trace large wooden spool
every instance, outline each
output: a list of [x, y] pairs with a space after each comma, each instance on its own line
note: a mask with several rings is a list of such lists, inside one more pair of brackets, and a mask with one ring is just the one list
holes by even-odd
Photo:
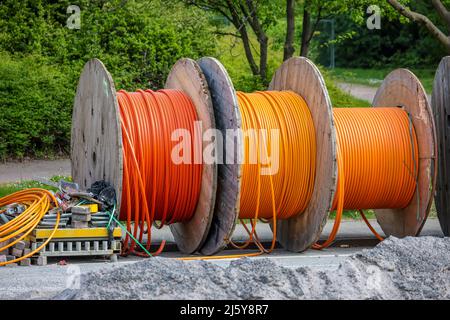
[[[336, 140], [332, 114], [331, 104], [325, 83], [319, 71], [312, 62], [304, 58], [292, 58], [284, 63], [276, 73], [270, 86], [269, 90], [291, 90], [302, 96], [310, 107], [316, 129], [317, 149], [317, 171], [314, 191], [308, 207], [303, 213], [289, 220], [278, 222], [277, 238], [284, 247], [292, 251], [304, 251], [317, 241], [326, 222], [328, 213], [331, 208], [336, 186], [337, 171], [336, 156]], [[231, 237], [238, 217], [241, 191], [241, 164], [219, 164], [218, 192], [212, 227], [204, 246], [200, 251], [204, 254], [213, 254], [224, 248]], [[238, 131], [241, 127], [241, 117], [236, 94], [232, 81], [222, 64], [214, 58], [203, 58], [199, 62], [208, 82], [211, 91], [218, 129], [224, 133], [230, 129]], [[237, 153], [242, 152], [243, 144], [242, 137], [237, 137], [237, 148], [230, 154], [225, 154], [225, 159], [236, 159]]]
[[331, 210], [337, 184], [336, 135], [331, 102], [325, 82], [319, 70], [312, 61], [305, 58], [298, 57], [287, 60], [276, 72], [268, 89], [281, 91], [288, 90], [293, 91], [303, 97], [309, 107], [314, 123], [316, 138], [316, 173], [313, 193], [309, 204], [305, 211], [290, 219], [277, 221], [277, 239], [283, 247], [291, 251], [300, 252], [309, 248], [318, 240], [326, 223], [328, 215]]
[[[223, 249], [227, 244], [227, 240], [230, 239], [236, 225], [238, 218], [240, 199], [241, 177], [242, 169], [240, 164], [233, 162], [239, 157], [239, 153], [242, 153], [243, 145], [242, 136], [231, 142], [235, 144], [235, 148], [227, 154], [226, 149], [216, 151], [223, 152], [219, 155], [224, 162], [218, 166], [217, 192], [215, 208], [212, 222], [209, 234], [200, 252], [205, 255], [211, 255]], [[232, 130], [238, 133], [241, 126], [241, 117], [238, 105], [237, 97], [231, 80], [226, 70], [220, 62], [216, 59], [207, 57], [199, 60], [198, 62], [207, 80], [212, 97], [217, 129], [222, 133], [223, 137], [227, 137], [227, 130]]]
[[[290, 58], [276, 72], [268, 90], [291, 90], [303, 97], [309, 106], [316, 130], [317, 150], [316, 176], [314, 190], [310, 203], [304, 212], [288, 220], [277, 220], [277, 240], [289, 251], [300, 252], [307, 249], [318, 240], [331, 209], [337, 185], [336, 133], [333, 118], [331, 101], [323, 78], [317, 67], [308, 58]], [[410, 204], [405, 208], [396, 210], [392, 209], [375, 210], [377, 220], [386, 235], [393, 235], [398, 237], [415, 236], [419, 234], [428, 216], [432, 201], [432, 196], [435, 184], [436, 141], [434, 124], [430, 107], [425, 91], [419, 80], [409, 70], [399, 69], [388, 75], [377, 93], [373, 103], [373, 107], [402, 107], [410, 116], [418, 138], [419, 149], [417, 190]], [[242, 167], [238, 164], [220, 164], [219, 169], [218, 190], [212, 228], [205, 244], [201, 250], [202, 254], [213, 254], [225, 247], [233, 232], [239, 213], [241, 178]], [[222, 64], [214, 58], [203, 58], [199, 62], [208, 82], [211, 91], [218, 129], [225, 133], [229, 129], [239, 129], [241, 125], [241, 117], [235, 90], [231, 80]], [[243, 141], [238, 137], [238, 148], [231, 154], [225, 154], [225, 159], [236, 156], [237, 152], [242, 152]]]
[[438, 173], [435, 199], [435, 203], [437, 212], [441, 227], [445, 236], [450, 236], [450, 140], [450, 57], [444, 57], [441, 61], [437, 70], [434, 82], [432, 97], [432, 106], [437, 132], [438, 160], [437, 169]]
[[[102, 62], [97, 59], [91, 59], [85, 66], [80, 77], [75, 99], [72, 122], [71, 152], [72, 170], [72, 176], [75, 182], [79, 184], [81, 188], [86, 189], [94, 182], [100, 180], [105, 180], [114, 186], [117, 193], [119, 208], [122, 194], [123, 164], [123, 150], [119, 108], [113, 79]], [[201, 192], [193, 218], [185, 223], [177, 223], [170, 226], [176, 242], [181, 251], [187, 253], [194, 253], [201, 247], [206, 239], [212, 221], [217, 185], [217, 164], [204, 165], [202, 176]], [[182, 59], [175, 64], [167, 78], [166, 89], [180, 89], [191, 98], [196, 108], [199, 119], [202, 123], [203, 132], [210, 129], [215, 129], [215, 121], [211, 98], [205, 78], [199, 66], [195, 61], [188, 59]]]
[[427, 95], [419, 79], [411, 72], [405, 69], [397, 69], [388, 75], [377, 92], [373, 102], [373, 107], [401, 107], [409, 114], [418, 139], [419, 157], [417, 165], [418, 175], [417, 186], [416, 191], [411, 202], [406, 208], [400, 209], [381, 209], [375, 210], [377, 220], [383, 231], [388, 236], [394, 236], [398, 237], [415, 236], [419, 235], [428, 217], [431, 208], [436, 181], [436, 163], [437, 159], [436, 142], [436, 132], [432, 113]]

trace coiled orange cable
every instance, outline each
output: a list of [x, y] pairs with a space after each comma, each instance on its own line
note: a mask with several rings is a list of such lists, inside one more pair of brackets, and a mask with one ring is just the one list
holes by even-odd
[[[167, 224], [189, 221], [192, 217], [199, 197], [201, 185], [202, 165], [195, 163], [194, 152], [190, 153], [188, 163], [175, 164], [172, 158], [172, 151], [179, 141], [172, 141], [172, 133], [176, 130], [188, 130], [191, 140], [187, 142], [186, 150], [202, 150], [201, 134], [198, 138], [194, 133], [194, 128], [197, 117], [195, 107], [189, 97], [179, 90], [161, 90], [157, 92], [149, 90], [130, 93], [122, 90], [117, 93], [120, 110], [123, 146], [123, 184], [120, 219], [127, 221], [127, 229], [141, 243], [144, 233], [148, 232], [146, 247], [149, 251], [151, 244], [151, 226], [157, 222], [159, 228]], [[144, 257], [148, 254], [136, 250], [136, 242], [127, 235], [124, 241], [123, 254], [133, 253]], [[164, 246], [164, 241], [153, 255], [160, 253]]]
[[[244, 156], [239, 219], [251, 219], [252, 225], [251, 231], [244, 225], [250, 236], [247, 242], [239, 245], [229, 241], [236, 248], [245, 248], [253, 241], [261, 251], [253, 255], [271, 252], [275, 246], [277, 219], [288, 219], [303, 212], [309, 203], [313, 190], [315, 174], [316, 151], [315, 130], [307, 104], [299, 95], [288, 91], [280, 92], [271, 91], [246, 94], [239, 91], [238, 98], [244, 134]], [[170, 90], [154, 92], [148, 90], [129, 93], [122, 91], [118, 92], [124, 145], [124, 176], [121, 217], [126, 218], [129, 230], [134, 220], [134, 236], [142, 240], [145, 225], [149, 233], [147, 248], [151, 245], [151, 225], [156, 221], [161, 221], [161, 226], [167, 223], [186, 221], [191, 218], [200, 190], [201, 164], [189, 164], [175, 165], [169, 156], [174, 144], [169, 138], [174, 129], [184, 128], [192, 133], [196, 116], [193, 104], [182, 92]], [[376, 236], [381, 238], [370, 225], [363, 213], [362, 209], [393, 208], [403, 208], [409, 204], [416, 189], [418, 149], [417, 138], [407, 113], [399, 108], [334, 108], [337, 136], [338, 185], [333, 205], [336, 215], [335, 224], [328, 240], [312, 247], [319, 249], [329, 246], [333, 242], [338, 231], [344, 209], [357, 209]], [[271, 220], [274, 225], [274, 237], [270, 249], [263, 248], [256, 232], [257, 219]], [[262, 171], [277, 153], [278, 157], [278, 171], [272, 175], [263, 175]], [[125, 242], [125, 252], [135, 252], [135, 244], [132, 240], [128, 247], [128, 236]], [[202, 145], [199, 140], [191, 142], [193, 150]], [[271, 131], [279, 133], [274, 138]], [[157, 254], [163, 249], [161, 244]]]
[[[237, 256], [252, 256], [270, 252], [274, 249], [276, 234], [276, 219], [287, 219], [303, 212], [309, 202], [314, 186], [316, 142], [312, 118], [305, 101], [298, 95], [292, 92], [278, 92], [270, 91], [250, 94], [238, 93], [238, 100], [242, 118], [242, 128], [246, 137], [244, 141], [244, 149], [245, 159], [243, 167], [240, 208], [239, 218], [250, 237], [243, 245], [237, 245], [230, 241], [235, 248], [245, 248], [253, 241], [261, 251], [257, 253], [245, 254]], [[335, 223], [328, 239], [322, 244], [315, 244], [312, 248], [321, 249], [328, 247], [334, 240], [338, 232], [344, 210], [358, 209], [368, 226], [378, 239], [383, 240], [371, 225], [363, 213], [363, 209], [394, 208], [404, 208], [410, 203], [416, 189], [418, 149], [417, 137], [408, 114], [400, 108], [335, 108], [334, 113], [337, 135], [338, 183], [332, 209], [336, 211]], [[248, 163], [251, 153], [260, 150], [260, 144], [267, 156], [273, 154], [270, 138], [262, 139], [250, 130], [275, 129], [280, 131], [280, 142], [279, 147], [280, 169], [278, 173], [272, 176], [261, 176], [262, 165], [260, 156], [256, 165]], [[256, 232], [256, 223], [259, 218], [270, 219], [273, 224], [274, 235], [270, 249], [266, 250], [260, 242]], [[213, 256], [213, 260], [237, 257], [236, 255]], [[251, 231], [242, 219], [251, 219], [252, 225]]]
[[[231, 245], [239, 249], [245, 249], [253, 242], [258, 248], [260, 252], [234, 255], [226, 255], [207, 257], [193, 257], [183, 258], [179, 260], [208, 260], [255, 256], [273, 251], [276, 244], [276, 219], [287, 219], [303, 212], [307, 206], [312, 195], [316, 170], [316, 150], [315, 129], [311, 114], [307, 105], [303, 98], [293, 92], [287, 91], [268, 91], [264, 92], [248, 93], [238, 92], [237, 95], [242, 121], [244, 160], [243, 158], [240, 206], [239, 217], [243, 226], [249, 235], [249, 239], [240, 245], [228, 240]], [[273, 224], [274, 235], [269, 249], [264, 248], [256, 232], [256, 224], [259, 220], [270, 220]], [[247, 227], [245, 219], [251, 219], [251, 229]], [[274, 163], [278, 156], [278, 166]], [[264, 175], [262, 169], [266, 169]]]
[[[275, 248], [276, 240], [276, 219], [288, 219], [304, 211], [310, 200], [313, 190], [315, 176], [316, 150], [315, 131], [312, 117], [305, 101], [297, 94], [287, 91], [282, 92], [268, 91], [264, 92], [248, 93], [238, 92], [237, 96], [242, 118], [242, 129], [245, 135], [244, 144], [244, 162], [242, 172], [242, 180], [239, 218], [250, 236], [244, 244], [237, 245], [230, 241], [231, 245], [238, 248], [245, 248], [253, 241], [262, 253], [269, 253]], [[274, 234], [270, 248], [266, 250], [262, 245], [256, 232], [256, 224], [259, 219], [269, 220], [273, 222]], [[248, 229], [243, 219], [251, 219], [252, 229]], [[257, 155], [256, 164], [250, 160], [256, 151]], [[266, 175], [261, 174], [264, 166], [269, 170]], [[277, 159], [279, 165], [274, 165]], [[277, 133], [273, 137], [272, 132]]]
[[[274, 217], [274, 211], [279, 219], [288, 219], [293, 216], [304, 211], [310, 200], [313, 190], [315, 174], [316, 145], [314, 124], [308, 108], [304, 100], [298, 95], [292, 92], [281, 92], [269, 91], [246, 94], [238, 91], [238, 100], [242, 118], [242, 128], [245, 135], [244, 144], [244, 162], [242, 172], [242, 181], [240, 207], [240, 219], [246, 219], [259, 218], [270, 219]], [[268, 167], [263, 162], [273, 161], [278, 156], [278, 167], [271, 163], [274, 175], [261, 175], [261, 167]], [[249, 162], [255, 151], [258, 152], [258, 164]], [[279, 133], [272, 137], [271, 130]], [[274, 142], [275, 150], [271, 150]]]
[[393, 108], [335, 108], [333, 112], [336, 126], [338, 149], [338, 187], [333, 204], [333, 210], [337, 211], [334, 225], [328, 239], [321, 245], [315, 243], [314, 248], [321, 249], [330, 245], [334, 240], [337, 234], [344, 209], [359, 211], [367, 225], [379, 240], [384, 240], [369, 223], [363, 212], [364, 209], [379, 209], [383, 208], [398, 209], [406, 207], [411, 201], [416, 190], [418, 173], [417, 167], [418, 157], [418, 145], [416, 133], [408, 114], [401, 108], [391, 107]]

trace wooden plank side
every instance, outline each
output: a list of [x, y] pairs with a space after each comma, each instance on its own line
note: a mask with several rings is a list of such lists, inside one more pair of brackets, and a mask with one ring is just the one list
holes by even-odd
[[208, 236], [201, 250], [201, 254], [210, 255], [214, 254], [226, 247], [228, 239], [230, 239], [234, 230], [238, 217], [240, 202], [240, 193], [242, 169], [241, 164], [237, 161], [242, 154], [243, 141], [240, 135], [241, 121], [241, 117], [235, 90], [231, 80], [222, 64], [217, 60], [213, 58], [205, 57], [198, 62], [204, 73], [210, 89], [212, 98], [216, 121], [217, 129], [221, 132], [223, 137], [228, 137], [227, 132], [232, 132], [237, 134], [236, 139], [224, 142], [222, 150], [218, 150], [220, 153], [219, 158], [224, 162], [218, 166], [218, 181], [216, 203], [211, 228]]
[[436, 126], [438, 151], [438, 163], [437, 170], [438, 172], [435, 199], [435, 204], [440, 224], [445, 236], [450, 236], [450, 192], [449, 188], [450, 182], [450, 119], [450, 57], [444, 57], [441, 61], [436, 73], [433, 89], [432, 98], [432, 108]]
[[104, 180], [112, 184], [115, 188], [119, 205], [121, 201], [123, 169], [123, 155], [122, 136], [120, 124], [119, 111], [115, 87], [111, 76], [101, 61], [97, 59], [91, 59], [85, 66], [80, 77], [75, 98], [72, 121], [71, 150], [72, 178], [83, 189], [89, 188], [94, 181]]
[[[210, 228], [214, 210], [217, 186], [217, 164], [203, 164], [202, 178], [200, 195], [193, 218], [189, 222], [172, 224], [170, 228], [179, 249], [185, 253], [193, 253], [199, 250], [206, 239]], [[208, 86], [204, 75], [196, 61], [189, 59], [180, 59], [173, 67], [167, 79], [165, 89], [179, 89], [191, 98], [196, 108], [198, 117], [202, 124], [202, 135], [206, 130], [215, 129], [215, 121], [211, 98]], [[203, 141], [203, 149], [212, 143]]]

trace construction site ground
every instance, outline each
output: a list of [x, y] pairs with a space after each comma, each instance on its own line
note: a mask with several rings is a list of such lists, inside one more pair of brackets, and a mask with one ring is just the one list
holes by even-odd
[[[63, 263], [61, 258], [50, 259], [47, 266], [34, 266], [24, 267], [20, 266], [0, 268], [0, 293], [0, 299], [44, 299], [53, 298], [66, 289], [77, 285], [81, 277], [91, 272], [103, 271], [120, 266], [135, 263], [144, 259], [132, 256], [118, 258], [118, 262], [113, 263], [104, 258], [66, 258]], [[329, 271], [338, 268], [345, 259], [365, 249], [374, 247], [378, 242], [373, 236], [362, 221], [343, 221], [340, 233], [333, 246], [323, 251], [311, 250], [301, 253], [294, 253], [278, 248], [270, 255], [263, 255], [251, 259], [270, 259], [278, 265], [294, 269], [304, 267], [319, 271]], [[164, 229], [154, 234], [153, 243], [159, 243], [162, 239], [167, 241], [166, 251], [160, 257], [173, 258], [186, 256], [177, 252], [170, 230]], [[444, 237], [437, 219], [429, 219], [422, 232], [422, 236]], [[272, 233], [268, 225], [260, 225], [259, 234], [264, 243], [268, 246], [272, 237]], [[227, 267], [234, 259], [208, 260], [217, 266]], [[235, 232], [234, 241], [244, 240], [246, 235], [243, 229], [238, 226]], [[325, 228], [322, 238], [326, 238], [332, 228], [332, 221], [329, 221]], [[225, 250], [225, 254], [239, 254], [244, 252], [233, 250]], [[373, 225], [377, 226], [376, 222], [372, 221]]]

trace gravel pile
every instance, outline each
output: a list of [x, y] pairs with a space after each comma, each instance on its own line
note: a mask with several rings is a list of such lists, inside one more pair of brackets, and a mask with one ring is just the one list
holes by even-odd
[[363, 251], [345, 260], [337, 270], [319, 271], [306, 267], [294, 269], [282, 267], [268, 259], [241, 259], [233, 261], [228, 267], [224, 268], [205, 261], [195, 261], [185, 262], [169, 259], [155, 258], [102, 271], [90, 273], [81, 277], [81, 290], [65, 290], [54, 298], [59, 299], [230, 299], [450, 299], [450, 238], [443, 238], [428, 237], [399, 239], [391, 237], [372, 249]]

